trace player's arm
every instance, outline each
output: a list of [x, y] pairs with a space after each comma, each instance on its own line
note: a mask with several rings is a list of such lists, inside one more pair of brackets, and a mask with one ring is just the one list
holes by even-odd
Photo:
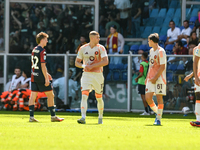
[[108, 65], [109, 60], [108, 62], [108, 56], [106, 56], [101, 59], [103, 60], [97, 63], [93, 63], [92, 65], [88, 65], [84, 67], [88, 70], [90, 70], [94, 68], [102, 67]]
[[193, 72], [191, 73], [184, 78], [184, 79], [187, 83], [188, 81], [192, 76], [193, 78], [194, 73], [193, 75]]
[[75, 62], [75, 66], [79, 68], [85, 68], [86, 65], [84, 65], [80, 62], [82, 62], [82, 59], [78, 58], [76, 58]]
[[165, 69], [165, 64], [164, 64], [160, 65], [160, 66], [157, 73], [150, 81], [151, 82], [154, 84], [157, 80], [159, 76], [160, 77], [162, 73]]
[[199, 61], [199, 57], [195, 55], [194, 61], [193, 64], [193, 71], [195, 79], [195, 84], [199, 86], [200, 86], [200, 81], [197, 74], [197, 65]]
[[49, 80], [46, 66], [46, 63], [41, 63], [41, 66], [42, 72], [45, 78], [45, 86], [48, 86], [49, 84]]

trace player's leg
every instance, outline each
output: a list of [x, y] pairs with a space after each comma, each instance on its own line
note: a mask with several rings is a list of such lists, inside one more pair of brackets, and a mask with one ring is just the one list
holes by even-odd
[[151, 115], [149, 114], [148, 105], [145, 98], [145, 85], [138, 84], [138, 94], [140, 94], [142, 99], [145, 110], [144, 113], [140, 114], [141, 115]]
[[85, 90], [83, 91], [82, 92], [81, 108], [81, 112], [82, 118], [77, 120], [77, 122], [81, 124], [85, 124], [87, 122], [85, 122], [87, 107], [87, 101], [89, 94], [89, 90]]
[[44, 92], [46, 94], [48, 103], [48, 107], [51, 114], [51, 122], [60, 122], [64, 120], [64, 118], [60, 118], [56, 116], [55, 112], [54, 101], [54, 97], [53, 90]]
[[163, 112], [164, 105], [163, 102], [163, 95], [156, 95], [157, 100], [158, 104], [157, 117], [157, 121], [158, 119], [161, 123], [161, 120]]
[[102, 98], [102, 94], [95, 93], [95, 96], [97, 100], [97, 106], [99, 115], [99, 119], [98, 123], [100, 124], [104, 123], [102, 122], [103, 114], [104, 106], [104, 102]]
[[30, 117], [29, 122], [37, 122], [39, 121], [34, 118], [34, 112], [35, 102], [38, 92], [34, 92], [32, 91], [30, 96], [29, 103], [29, 109]]
[[196, 121], [192, 121], [189, 123], [193, 126], [195, 126], [200, 127], [200, 87], [195, 85], [195, 94], [196, 98], [195, 109]]

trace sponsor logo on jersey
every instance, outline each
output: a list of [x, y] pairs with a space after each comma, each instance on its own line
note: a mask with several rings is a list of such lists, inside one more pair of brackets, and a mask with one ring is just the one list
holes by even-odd
[[154, 60], [152, 59], [149, 61], [153, 64], [154, 64]]
[[32, 52], [37, 53], [39, 53], [41, 51], [39, 50], [34, 49]]
[[39, 74], [34, 72], [32, 72], [33, 76], [39, 76]]
[[98, 55], [99, 52], [97, 51], [95, 51], [95, 55]]

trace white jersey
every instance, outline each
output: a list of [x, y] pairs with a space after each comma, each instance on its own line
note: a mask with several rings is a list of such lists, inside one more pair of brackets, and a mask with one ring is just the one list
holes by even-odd
[[[101, 62], [103, 57], [107, 57], [107, 53], [104, 46], [100, 44], [97, 44], [95, 47], [91, 48], [88, 42], [87, 44], [86, 44], [81, 47], [80, 47], [79, 51], [77, 55], [77, 58], [81, 59], [82, 61], [83, 59], [83, 64], [88, 65], [90, 65], [96, 63]], [[94, 72], [99, 73], [103, 72], [103, 67], [100, 67], [96, 68], [91, 69], [93, 70], [88, 70], [84, 69], [84, 72]]]
[[167, 62], [165, 50], [162, 47], [158, 46], [158, 49], [154, 51], [154, 50], [152, 47], [150, 50], [149, 65], [149, 69], [147, 77], [147, 80], [149, 80], [153, 78], [156, 74], [157, 73], [160, 66], [161, 65], [165, 64], [165, 68], [160, 77], [159, 76], [157, 81], [160, 82], [164, 82], [162, 83], [166, 84], [166, 68]]
[[31, 78], [26, 78], [28, 79], [22, 78], [21, 83], [21, 85], [23, 85], [27, 83], [30, 85], [26, 88], [28, 89], [31, 89]]
[[[200, 57], [200, 44], [197, 45], [199, 46], [196, 46], [193, 50], [193, 62], [195, 57], [196, 56]], [[199, 61], [197, 67], [197, 71], [199, 79], [200, 77], [200, 61]]]
[[21, 83], [22, 80], [24, 80], [24, 78], [25, 77], [21, 76], [18, 78], [17, 79], [15, 74], [14, 76], [13, 74], [12, 79], [10, 87], [10, 90], [16, 89], [17, 85], [20, 83]]

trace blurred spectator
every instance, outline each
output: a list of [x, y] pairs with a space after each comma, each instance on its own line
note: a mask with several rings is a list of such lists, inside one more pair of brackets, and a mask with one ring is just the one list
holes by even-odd
[[200, 36], [200, 28], [199, 30], [200, 26], [200, 10], [199, 10], [197, 15], [198, 17], [198, 18], [195, 23], [195, 25], [193, 29], [193, 31], [196, 31], [198, 39], [199, 38], [200, 38], [199, 34]]
[[131, 26], [132, 33], [130, 30], [129, 33], [130, 31], [133, 35], [133, 37], [138, 38], [140, 37], [140, 26], [141, 18], [142, 10], [142, 6], [143, 2], [137, 0], [133, 0], [131, 6], [132, 4], [131, 13], [131, 17], [132, 27]]
[[80, 47], [87, 43], [86, 41], [86, 37], [83, 35], [81, 35], [80, 38], [80, 43], [76, 49], [75, 50], [76, 55], [77, 54]]
[[[58, 87], [59, 89], [58, 95], [56, 101], [57, 108], [63, 108], [67, 106], [64, 106], [64, 99], [65, 101], [64, 93], [66, 92], [65, 85], [66, 87], [65, 81], [65, 77], [60, 77], [62, 78], [59, 78], [53, 82], [53, 86], [54, 88]], [[74, 95], [75, 93], [75, 98], [73, 99], [78, 100], [78, 92], [77, 83], [73, 80], [71, 79], [72, 75], [72, 70], [69, 70], [68, 88], [68, 105], [70, 109], [71, 106], [72, 98]]]
[[[142, 56], [137, 56], [139, 57], [133, 57], [133, 63], [132, 68], [133, 66], [132, 71], [133, 69], [133, 74], [137, 73], [137, 75], [140, 69], [140, 63], [142, 62], [141, 57]], [[138, 50], [138, 54], [140, 54], [140, 55], [144, 53], [144, 51], [142, 50]]]
[[190, 35], [190, 39], [189, 37], [187, 44], [188, 42], [189, 49], [192, 48], [196, 47], [200, 41], [199, 42], [199, 38], [197, 38], [197, 35], [195, 31], [192, 31]]
[[120, 26], [123, 30], [123, 34], [125, 38], [127, 35], [127, 29], [126, 31], [127, 27], [129, 14], [129, 11], [131, 7], [130, 0], [122, 0], [124, 1], [120, 0], [114, 0], [114, 5], [116, 5], [116, 7], [119, 11], [120, 9]]
[[187, 38], [191, 37], [190, 36], [190, 32], [191, 34], [192, 30], [189, 26], [189, 21], [187, 20], [186, 19], [183, 23], [184, 28], [181, 32], [181, 33], [178, 37], [178, 39], [182, 41], [182, 42], [184, 46], [187, 42]]
[[25, 79], [23, 78], [25, 77], [21, 76], [21, 69], [19, 67], [15, 67], [14, 71], [15, 75], [12, 76], [12, 79], [10, 84], [9, 91], [11, 91], [20, 87], [21, 83], [21, 80]]
[[175, 23], [172, 19], [169, 23], [169, 25], [170, 29], [168, 29], [167, 34], [167, 39], [165, 45], [172, 44], [173, 44], [178, 41], [178, 36], [179, 36], [181, 32], [179, 28], [177, 27], [175, 27]]
[[155, 0], [157, 5], [159, 6], [159, 9], [164, 8], [168, 8], [168, 0]]
[[4, 4], [2, 1], [0, 4], [0, 50], [3, 50], [4, 48]]
[[30, 70], [25, 69], [27, 70], [22, 71], [22, 76], [25, 78], [22, 78], [20, 88], [32, 89], [31, 88], [31, 74]]
[[[115, 55], [121, 54], [123, 53], [124, 43], [125, 43], [124, 40], [123, 36], [115, 30], [118, 28], [114, 25], [113, 24], [110, 28], [110, 33], [111, 33], [107, 38], [106, 47], [108, 51], [109, 54], [117, 54]], [[121, 58], [117, 57], [111, 57], [110, 59], [110, 63], [113, 64], [117, 64], [122, 63], [121, 60]]]
[[175, 103], [174, 102], [172, 98], [173, 98], [173, 96], [172, 91], [169, 90], [169, 86], [167, 86], [166, 93], [165, 97], [164, 95], [163, 97], [164, 105], [165, 109], [169, 109], [173, 108]]
[[114, 20], [115, 14], [114, 13], [110, 13], [108, 17], [109, 21], [110, 20], [107, 24], [106, 22], [106, 29], [105, 27], [106, 31], [105, 35], [106, 37], [111, 33], [109, 31], [111, 26], [114, 25], [117, 27], [117, 32], [120, 32], [120, 25]]
[[[184, 63], [185, 73], [185, 75], [191, 74], [189, 73], [193, 72], [193, 58], [191, 57], [187, 58], [183, 58], [185, 59]], [[188, 54], [189, 55], [193, 55], [193, 49], [189, 49]]]
[[185, 47], [183, 45], [181, 41], [177, 41], [179, 42], [176, 42], [175, 46], [173, 48], [173, 53], [179, 55], [188, 55], [188, 49]]

